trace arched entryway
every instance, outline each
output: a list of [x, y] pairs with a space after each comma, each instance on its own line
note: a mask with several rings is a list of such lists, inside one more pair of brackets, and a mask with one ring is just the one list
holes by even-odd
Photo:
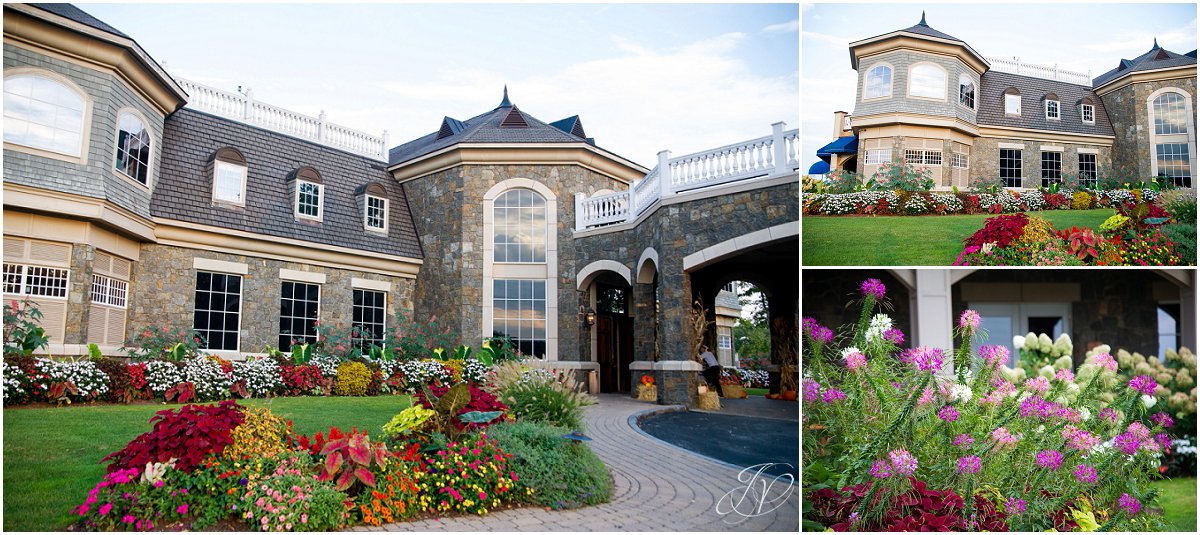
[[631, 388], [629, 367], [634, 358], [634, 304], [631, 272], [629, 268], [615, 261], [603, 260], [587, 265], [578, 275], [578, 288], [582, 293], [584, 304], [585, 354], [590, 353], [591, 361], [598, 365], [600, 391], [605, 393], [616, 392], [629, 392]]

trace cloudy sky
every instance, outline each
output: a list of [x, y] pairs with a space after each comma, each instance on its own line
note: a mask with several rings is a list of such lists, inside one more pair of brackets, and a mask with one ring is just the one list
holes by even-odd
[[165, 62], [171, 75], [232, 91], [239, 86], [252, 88], [257, 100], [314, 116], [324, 109], [329, 121], [377, 135], [387, 128], [393, 146], [437, 130], [444, 115], [463, 120], [495, 108], [507, 83], [512, 101], [524, 111], [548, 122], [578, 114], [597, 145], [651, 168], [660, 149], [683, 154], [771, 134], [771, 123], [783, 120], [795, 129], [799, 120], [798, 4], [594, 4], [476, 5], [364, 4], [78, 4], [82, 9], [133, 37], [158, 61]]
[[1093, 78], [1117, 66], [1121, 58], [1130, 59], [1149, 51], [1156, 37], [1162, 47], [1181, 54], [1196, 50], [1196, 7], [1195, 3], [1155, 4], [1088, 3], [1068, 4], [1025, 3], [1020, 5], [923, 3], [919, 4], [803, 4], [802, 13], [802, 171], [817, 161], [816, 150], [833, 139], [833, 111], [853, 112], [856, 94], [856, 73], [850, 66], [848, 43], [912, 26], [920, 21], [922, 9], [926, 11], [926, 22], [931, 27], [967, 42], [982, 55], [1006, 58], [1018, 57], [1024, 62], [1090, 73]]

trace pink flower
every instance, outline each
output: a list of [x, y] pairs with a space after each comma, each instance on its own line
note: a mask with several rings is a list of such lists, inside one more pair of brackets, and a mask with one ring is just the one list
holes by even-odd
[[1055, 379], [1061, 381], [1068, 382], [1073, 381], [1075, 377], [1073, 372], [1068, 369], [1060, 369], [1055, 374]]
[[487, 494], [484, 492], [480, 491], [479, 494], [479, 499], [482, 500], [486, 500], [487, 498]]
[[133, 523], [136, 521], [136, 517], [127, 514], [122, 517], [122, 522], [129, 524]]
[[1026, 501], [1022, 499], [1010, 498], [1006, 501], [1005, 507], [1010, 515], [1022, 514], [1026, 509]]
[[1036, 461], [1039, 466], [1053, 470], [1056, 470], [1060, 467], [1063, 457], [1061, 453], [1055, 450], [1044, 450], [1036, 454]]
[[944, 352], [939, 349], [930, 348], [925, 346], [920, 346], [909, 351], [911, 352], [909, 356], [911, 362], [918, 370], [934, 373], [941, 369], [944, 361]]
[[816, 380], [809, 378], [805, 378], [802, 382], [802, 397], [805, 402], [815, 402], [821, 400], [821, 385]]
[[1110, 407], [1101, 410], [1099, 414], [1100, 418], [1110, 422], [1111, 423], [1115, 423], [1118, 417], [1116, 410]]
[[896, 328], [892, 328], [884, 332], [883, 339], [897, 345], [903, 344], [905, 339], [904, 335], [902, 331]]
[[1035, 391], [1042, 395], [1050, 389], [1049, 381], [1045, 377], [1040, 376], [1028, 379], [1027, 379], [1024, 385], [1025, 390]]
[[1010, 353], [1006, 346], [992, 345], [985, 345], [980, 347], [979, 352], [981, 358], [983, 358], [986, 364], [985, 368], [990, 369], [998, 368], [1002, 364], [1007, 363]]
[[999, 427], [994, 430], [991, 435], [992, 439], [1002, 446], [1008, 446], [1013, 445], [1017, 442], [1017, 438], [1009, 431], [1004, 427]]
[[1140, 375], [1130, 380], [1128, 384], [1129, 388], [1148, 396], [1153, 395], [1154, 391], [1157, 386], [1156, 381], [1147, 375]]
[[1127, 432], [1133, 433], [1139, 440], [1144, 440], [1149, 438], [1151, 434], [1149, 429], [1139, 422], [1132, 422], [1127, 428]]
[[949, 422], [953, 422], [957, 420], [959, 416], [958, 411], [953, 407], [949, 405], [945, 405], [938, 413], [938, 417], [945, 421]]
[[306, 524], [308, 519], [308, 517], [306, 513], [302, 513], [301, 518], [301, 522], [302, 524]]
[[877, 460], [873, 462], [870, 472], [872, 476], [878, 479], [886, 479], [892, 475], [890, 464], [884, 460]]
[[921, 397], [918, 400], [918, 406], [923, 406], [931, 402], [936, 396], [936, 390], [931, 387], [927, 387], [922, 393]]
[[960, 458], [958, 461], [958, 472], [961, 474], [971, 474], [978, 473], [981, 468], [981, 459], [977, 456], [972, 455]]
[[913, 475], [918, 465], [917, 459], [911, 454], [904, 449], [889, 451], [889, 456], [893, 468], [897, 475]]
[[1094, 468], [1084, 464], [1079, 464], [1074, 473], [1077, 480], [1084, 483], [1095, 483], [1097, 480], [1097, 474]]
[[855, 371], [865, 366], [867, 362], [866, 356], [860, 352], [855, 352], [845, 356], [846, 364], [849, 370]]
[[877, 300], [882, 299], [886, 293], [886, 288], [880, 279], [868, 278], [861, 283], [860, 288], [860, 292], [866, 297], [871, 297]]
[[89, 504], [83, 504], [85, 505], [81, 505], [78, 509], [78, 512], [79, 516], [83, 516], [88, 512], [89, 512], [91, 508]]
[[969, 448], [974, 442], [974, 438], [967, 434], [958, 434], [953, 441], [953, 444], [962, 448], [965, 449]]
[[164, 486], [164, 482], [161, 480], [153, 482], [153, 486], [156, 488], [160, 488]]
[[1163, 412], [1159, 412], [1151, 416], [1151, 421], [1165, 428], [1169, 428], [1174, 424], [1174, 420], [1170, 416]]
[[828, 388], [823, 395], [823, 401], [827, 404], [831, 404], [837, 401], [845, 399], [846, 397], [845, 393], [839, 389], [835, 388]]
[[176, 510], [178, 514], [182, 515], [186, 515], [188, 511], [188, 504], [184, 504], [180, 505]]
[[959, 324], [960, 328], [965, 329], [975, 330], [979, 328], [981, 319], [979, 314], [976, 311], [969, 309], [963, 311], [960, 317]]
[[1108, 353], [1100, 353], [1094, 356], [1094, 363], [1098, 366], [1106, 368], [1113, 372], [1117, 372], [1118, 365], [1117, 361]]
[[1129, 516], [1134, 516], [1140, 511], [1140, 502], [1135, 498], [1124, 492], [1118, 501], [1118, 505], [1126, 510]]
[[107, 503], [100, 507], [99, 510], [100, 515], [103, 516], [107, 515], [113, 508], [113, 503]]

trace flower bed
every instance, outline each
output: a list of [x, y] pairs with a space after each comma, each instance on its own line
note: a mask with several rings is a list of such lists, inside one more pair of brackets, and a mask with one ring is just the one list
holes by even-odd
[[[1153, 189], [1071, 190], [1066, 188], [1053, 192], [1038, 190], [1019, 190], [1001, 189], [994, 193], [980, 192], [943, 192], [888, 190], [868, 190], [849, 193], [803, 193], [802, 206], [804, 215], [933, 215], [1030, 212], [1044, 210], [1080, 210], [1113, 207], [1132, 201], [1155, 202], [1161, 194]], [[1185, 193], [1174, 195], [1172, 199], [1186, 196], [1189, 191], [1194, 199], [1195, 190], [1177, 190]]]
[[886, 308], [884, 285], [873, 279], [864, 284], [858, 323], [842, 330], [836, 343], [826, 327], [809, 318], [804, 319], [803, 454], [806, 529], [854, 530], [1021, 531], [1067, 530], [1106, 531], [1149, 531], [1163, 528], [1161, 516], [1151, 513], [1157, 493], [1149, 484], [1160, 471], [1160, 454], [1174, 446], [1168, 429], [1175, 425], [1171, 417], [1156, 408], [1157, 379], [1146, 374], [1120, 379], [1117, 359], [1104, 351], [1093, 351], [1078, 369], [1072, 369], [1070, 358], [1055, 360], [1050, 373], [1015, 382], [1019, 369], [1008, 369], [1008, 347], [988, 344], [972, 351], [970, 342], [985, 339], [977, 312], [965, 310], [955, 329], [963, 343], [959, 348], [915, 347], [904, 351], [888, 337], [871, 335], [871, 323], [877, 309]]

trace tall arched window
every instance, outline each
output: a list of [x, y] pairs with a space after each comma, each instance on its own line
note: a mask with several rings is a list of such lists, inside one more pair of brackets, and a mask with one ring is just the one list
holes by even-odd
[[1191, 97], [1178, 88], [1163, 88], [1150, 95], [1149, 102], [1150, 113], [1154, 128], [1150, 135], [1155, 151], [1155, 157], [1152, 163], [1152, 171], [1157, 176], [1165, 176], [1176, 186], [1191, 187], [1196, 147], [1192, 133], [1193, 123]]
[[23, 73], [5, 77], [4, 90], [4, 141], [72, 156], [81, 156], [87, 103], [84, 93], [62, 82], [47, 76]]
[[536, 192], [526, 189], [514, 189], [506, 192], [496, 199], [494, 205], [494, 262], [537, 263], [545, 262], [546, 212], [546, 203], [544, 198]]
[[148, 185], [149, 179], [151, 140], [150, 132], [141, 119], [131, 112], [123, 112], [119, 115], [116, 153], [114, 165], [116, 170], [130, 177], [144, 185]]
[[910, 71], [909, 96], [944, 99], [946, 95], [946, 71], [941, 67], [931, 63], [922, 63], [913, 66]]
[[547, 260], [553, 256], [555, 219], [553, 193], [543, 185], [526, 179], [510, 179], [485, 195], [485, 208], [490, 210], [491, 220], [485, 222], [489, 235], [485, 236], [491, 251], [485, 253], [485, 299], [490, 293], [490, 303], [485, 303], [484, 336], [495, 337], [502, 336], [511, 338], [522, 353], [543, 358], [556, 358], [555, 316], [557, 309], [556, 267]]
[[887, 65], [878, 65], [869, 70], [866, 77], [863, 98], [867, 99], [885, 97], [891, 96], [892, 90], [892, 68]]
[[1153, 112], [1155, 131], [1157, 135], [1176, 134], [1187, 134], [1185, 103], [1184, 97], [1178, 93], [1170, 92], [1158, 96], [1153, 102]]

